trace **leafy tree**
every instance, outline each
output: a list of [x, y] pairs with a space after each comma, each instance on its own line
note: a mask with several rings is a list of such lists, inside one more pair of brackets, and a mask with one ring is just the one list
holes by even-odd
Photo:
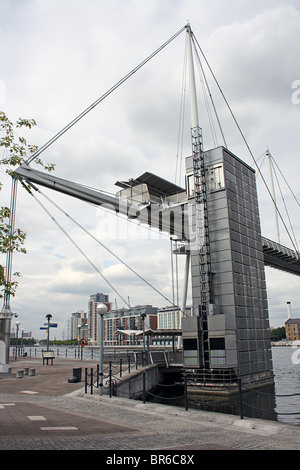
[[270, 333], [272, 342], [273, 341], [279, 341], [286, 338], [286, 331], [284, 325], [283, 327], [273, 328]]
[[[17, 135], [15, 129], [26, 128], [30, 129], [36, 125], [35, 119], [27, 119], [19, 118], [15, 123], [11, 122], [3, 111], [0, 111], [0, 147], [3, 149], [1, 153], [2, 157], [0, 161], [0, 165], [5, 168], [6, 173], [12, 176], [14, 167], [21, 165], [29, 156], [34, 154], [39, 148], [35, 145], [29, 144], [24, 137]], [[10, 250], [23, 253], [26, 253], [24, 246], [26, 235], [22, 230], [18, 228], [11, 234], [11, 228], [9, 224], [10, 216], [10, 208], [1, 205], [0, 210], [0, 253], [6, 253]], [[6, 283], [4, 266], [0, 265], [0, 298], [3, 297], [3, 293], [14, 295], [18, 284], [17, 280]], [[43, 167], [46, 170], [51, 171], [55, 168], [53, 164], [44, 164], [41, 159], [36, 158], [35, 162]], [[14, 273], [14, 276], [19, 276], [21, 273]], [[0, 191], [2, 188], [2, 184], [0, 181]]]

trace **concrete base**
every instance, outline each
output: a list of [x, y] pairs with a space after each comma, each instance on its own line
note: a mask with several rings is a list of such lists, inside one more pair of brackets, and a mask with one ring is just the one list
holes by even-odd
[[[202, 395], [221, 396], [230, 396], [239, 393], [239, 387], [237, 381], [236, 383], [226, 384], [216, 384], [194, 383], [189, 383], [187, 389], [190, 394]], [[266, 387], [274, 386], [275, 383], [273, 374], [269, 377], [265, 377], [261, 380], [247, 381], [245, 377], [242, 378], [242, 391], [253, 390]]]
[[10, 368], [9, 364], [0, 364], [0, 372], [5, 373], [10, 373], [11, 371], [11, 366]]

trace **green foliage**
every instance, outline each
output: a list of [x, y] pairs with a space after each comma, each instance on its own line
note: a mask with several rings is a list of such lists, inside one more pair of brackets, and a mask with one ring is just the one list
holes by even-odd
[[[2, 158], [0, 161], [0, 165], [5, 167], [5, 172], [13, 177], [13, 167], [21, 165], [29, 156], [34, 154], [38, 150], [37, 146], [27, 143], [26, 139], [17, 135], [14, 129], [26, 128], [30, 129], [36, 125], [35, 119], [27, 119], [19, 118], [15, 124], [11, 122], [3, 111], [0, 111], [0, 143]], [[10, 215], [10, 208], [2, 206], [0, 208], [0, 253], [6, 253], [10, 250], [22, 253], [26, 253], [24, 246], [26, 235], [23, 231], [18, 228], [11, 234], [11, 226], [9, 225]], [[4, 266], [0, 265], [0, 298], [3, 297], [3, 293], [14, 295], [18, 284], [16, 280], [6, 283], [5, 278]], [[48, 171], [54, 170], [54, 164], [44, 164], [39, 158], [34, 161]], [[14, 273], [14, 276], [18, 277], [20, 273]], [[2, 186], [0, 181], [0, 191]]]
[[[37, 152], [38, 148], [36, 145], [28, 144], [25, 138], [17, 135], [14, 129], [24, 128], [28, 128], [30, 129], [36, 125], [36, 121], [33, 119], [27, 119], [19, 118], [15, 124], [11, 122], [3, 111], [0, 111], [0, 147], [3, 147], [6, 151], [5, 157], [1, 161], [1, 165], [8, 165], [7, 173], [12, 174], [13, 172], [11, 167], [19, 166], [31, 155]], [[54, 170], [54, 164], [44, 164], [42, 160], [37, 158], [35, 162], [43, 167], [45, 170], [50, 171]]]
[[17, 344], [20, 348], [20, 346], [22, 342], [23, 346], [33, 346], [36, 342], [37, 341], [33, 338], [24, 338], [22, 339], [19, 335], [18, 339], [14, 338], [10, 338], [10, 345], [13, 346]]
[[54, 345], [61, 346], [63, 345], [76, 346], [78, 345], [78, 341], [77, 339], [69, 340], [65, 339], [67, 340], [55, 340], [49, 341], [49, 344]]
[[[66, 340], [51, 340], [49, 341], [49, 345], [54, 346], [78, 346], [78, 340], [76, 339], [70, 340], [64, 339]], [[47, 344], [47, 340], [45, 339], [43, 339], [39, 341], [39, 343], [40, 345]]]
[[280, 328], [276, 328], [272, 329], [270, 333], [271, 337], [271, 341], [279, 341], [286, 338], [286, 332], [285, 327], [278, 327]]

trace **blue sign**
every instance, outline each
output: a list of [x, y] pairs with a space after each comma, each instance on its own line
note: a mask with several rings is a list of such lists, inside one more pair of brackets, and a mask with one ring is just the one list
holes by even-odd
[[47, 330], [47, 328], [45, 327], [40, 327], [41, 330]]
[[[49, 323], [49, 327], [58, 327], [58, 324], [56, 323]], [[43, 324], [48, 326], [48, 323], [45, 323]]]

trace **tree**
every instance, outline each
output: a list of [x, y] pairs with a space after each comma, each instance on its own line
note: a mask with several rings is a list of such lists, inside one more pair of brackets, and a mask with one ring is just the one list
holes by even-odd
[[286, 338], [286, 331], [284, 325], [283, 327], [273, 328], [270, 333], [271, 335], [271, 341], [279, 341]]
[[[0, 146], [3, 150], [2, 152], [3, 157], [0, 161], [1, 166], [5, 168], [6, 173], [13, 176], [13, 168], [20, 165], [31, 155], [37, 152], [38, 147], [27, 143], [26, 139], [17, 135], [15, 129], [22, 128], [31, 128], [37, 125], [35, 119], [27, 119], [19, 118], [15, 124], [9, 120], [4, 112], [0, 110]], [[26, 235], [22, 230], [17, 227], [11, 235], [11, 228], [9, 224], [10, 216], [10, 208], [1, 205], [0, 210], [0, 253], [7, 253], [9, 250], [23, 253], [27, 253], [24, 244]], [[0, 299], [5, 294], [15, 295], [16, 290], [18, 283], [17, 281], [12, 281], [8, 283], [5, 280], [5, 268], [0, 263]], [[35, 159], [35, 162], [43, 167], [46, 171], [51, 171], [55, 168], [53, 164], [44, 164], [41, 159]], [[21, 273], [14, 273], [14, 276], [19, 276]], [[0, 191], [2, 188], [2, 184], [0, 181]]]

